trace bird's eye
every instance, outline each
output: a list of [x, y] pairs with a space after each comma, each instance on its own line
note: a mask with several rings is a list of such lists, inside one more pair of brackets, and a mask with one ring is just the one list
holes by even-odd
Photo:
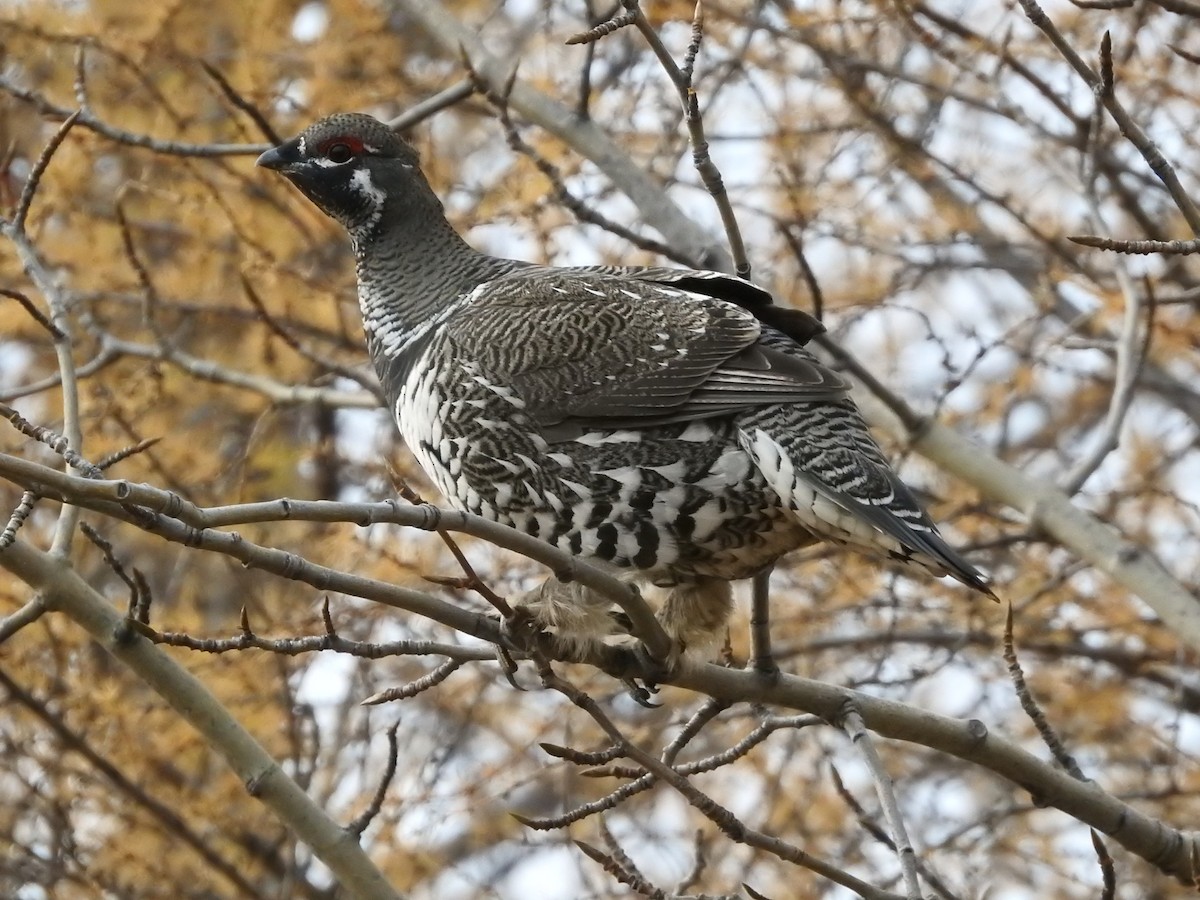
[[325, 157], [335, 164], [341, 164], [349, 161], [353, 158], [354, 154], [353, 150], [349, 144], [342, 142], [332, 143], [326, 150]]

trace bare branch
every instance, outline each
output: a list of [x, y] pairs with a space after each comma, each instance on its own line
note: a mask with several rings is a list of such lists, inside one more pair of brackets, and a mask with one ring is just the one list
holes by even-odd
[[1097, 236], [1083, 235], [1068, 236], [1068, 240], [1081, 245], [1121, 253], [1139, 255], [1161, 254], [1168, 255], [1189, 255], [1200, 251], [1200, 239], [1188, 241], [1122, 240]]
[[1095, 92], [1118, 125], [1122, 134], [1130, 141], [1165, 187], [1196, 237], [1200, 238], [1200, 211], [1180, 182], [1174, 169], [1154, 143], [1118, 100], [1111, 88], [1111, 78], [1107, 87], [1102, 76], [1097, 74], [1074, 49], [1035, 0], [1020, 0], [1020, 4], [1030, 21], [1044, 33], [1063, 57], [1091, 89]]
[[387, 732], [388, 750], [388, 757], [384, 772], [369, 805], [362, 813], [345, 827], [348, 832], [360, 838], [365, 830], [378, 815], [381, 810], [387, 791], [393, 780], [397, 769], [399, 755], [398, 750], [397, 732], [400, 723], [396, 722]]
[[0, 74], [0, 90], [30, 105], [43, 115], [64, 120], [72, 116], [77, 116], [77, 124], [118, 143], [147, 149], [165, 155], [200, 157], [241, 156], [256, 156], [270, 148], [270, 144], [244, 144], [190, 143], [158, 139], [119, 128], [104, 122], [88, 110], [72, 110], [54, 103], [38, 92], [21, 86], [11, 76]]
[[57, 341], [65, 338], [64, 333], [57, 328], [33, 303], [28, 297], [19, 291], [12, 289], [0, 287], [0, 296], [4, 296], [17, 301], [27, 313]]
[[376, 869], [353, 837], [331, 820], [305, 795], [248, 732], [244, 730], [203, 684], [134, 630], [124, 627], [122, 617], [63, 561], [17, 542], [0, 553], [0, 565], [42, 592], [48, 608], [66, 614], [88, 632], [96, 642], [166, 700], [217, 751], [244, 782], [250, 795], [266, 804], [333, 871], [341, 883], [358, 897], [399, 900], [399, 896]]
[[235, 863], [221, 855], [200, 835], [166, 804], [149, 794], [91, 746], [84, 735], [73, 730], [58, 716], [53, 714], [47, 706], [17, 684], [4, 670], [0, 668], [0, 681], [9, 699], [34, 715], [56, 736], [64, 751], [76, 753], [85, 759], [90, 766], [106, 779], [125, 797], [147, 812], [159, 825], [193, 851], [209, 866], [236, 889], [238, 896], [250, 898], [264, 897], [242, 874]]
[[898, 856], [908, 900], [922, 900], [922, 893], [917, 871], [916, 857], [896, 797], [893, 783], [885, 768], [863, 723], [861, 714], [851, 706], [843, 718], [843, 727], [853, 743], [859, 748], [871, 774], [882, 809], [892, 835], [892, 845]]
[[[25, 627], [37, 621], [47, 612], [47, 607], [39, 594], [11, 614], [0, 620], [0, 645], [4, 644], [9, 638]], [[0, 552], [9, 545], [3, 544], [0, 548]]]
[[42, 151], [31, 170], [23, 188], [11, 220], [12, 227], [19, 232], [24, 231], [26, 217], [42, 178], [54, 155], [78, 120], [82, 111], [77, 109], [65, 119]]
[[1060, 766], [1073, 777], [1082, 781], [1088, 780], [1072, 756], [1067, 752], [1058, 735], [1033, 697], [1025, 680], [1024, 675], [1015, 651], [1013, 635], [1013, 609], [1010, 603], [1007, 609], [1003, 651], [1009, 674], [1023, 709], [1034, 724], [1044, 743]]
[[451, 674], [462, 666], [462, 661], [453, 658], [445, 661], [428, 674], [407, 684], [387, 689], [376, 693], [360, 701], [360, 705], [371, 706], [410, 698], [434, 687], [446, 680]]
[[206, 73], [217, 85], [224, 97], [238, 109], [247, 115], [270, 144], [275, 145], [281, 143], [282, 139], [270, 124], [260, 109], [240, 94], [216, 67], [205, 60], [200, 59], [199, 63]]
[[466, 78], [422, 102], [410, 107], [403, 113], [387, 121], [387, 126], [401, 133], [409, 130], [438, 112], [456, 105], [475, 94], [476, 86], [471, 78]]

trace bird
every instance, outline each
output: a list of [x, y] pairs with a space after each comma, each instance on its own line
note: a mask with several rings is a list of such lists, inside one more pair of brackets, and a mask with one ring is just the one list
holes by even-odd
[[[339, 113], [322, 119], [258, 157], [257, 165], [281, 174], [350, 235], [367, 348], [400, 433], [423, 470], [453, 507], [514, 528], [663, 594], [657, 616], [672, 642], [672, 654], [708, 652], [724, 635], [732, 607], [732, 582], [769, 570], [787, 552], [822, 541], [844, 545], [934, 576], [949, 576], [977, 592], [994, 597], [989, 580], [946, 542], [872, 437], [844, 379], [803, 345], [825, 329], [813, 316], [776, 304], [767, 289], [721, 272], [650, 266], [550, 266], [489, 255], [469, 245], [450, 224], [411, 144], [369, 114]], [[613, 605], [585, 587], [549, 579], [522, 599], [540, 627], [583, 644], [613, 632]]]

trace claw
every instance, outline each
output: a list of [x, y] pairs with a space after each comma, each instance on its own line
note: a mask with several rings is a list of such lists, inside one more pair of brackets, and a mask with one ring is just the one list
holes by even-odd
[[638, 644], [634, 649], [633, 654], [639, 670], [637, 677], [651, 692], [657, 692], [657, 685], [668, 680], [678, 672], [685, 648], [679, 643], [673, 640], [671, 649], [665, 659], [659, 659], [651, 655], [643, 644]]
[[657, 692], [657, 686], [640, 684], [636, 678], [630, 677], [621, 680], [628, 690], [631, 697], [636, 703], [644, 708], [653, 709], [661, 708], [663, 704], [652, 700], [651, 696]]
[[515, 690], [522, 691], [526, 690], [516, 679], [516, 674], [518, 670], [518, 665], [508, 649], [498, 644], [495, 647], [497, 661], [500, 666], [502, 673], [508, 682]]

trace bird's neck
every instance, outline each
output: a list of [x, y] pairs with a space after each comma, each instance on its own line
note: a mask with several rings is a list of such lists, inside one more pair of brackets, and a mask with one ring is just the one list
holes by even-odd
[[469, 289], [489, 277], [488, 257], [468, 245], [441, 215], [434, 217], [407, 217], [389, 222], [383, 227], [368, 234], [353, 236], [361, 307], [368, 331], [392, 322], [405, 327], [413, 327], [428, 319], [465, 288]]
[[353, 236], [360, 305], [370, 352], [386, 389], [398, 385], [444, 313], [480, 284], [515, 268], [520, 264], [484, 254], [467, 244], [447, 222], [439, 209], [433, 214], [388, 217], [375, 232]]

